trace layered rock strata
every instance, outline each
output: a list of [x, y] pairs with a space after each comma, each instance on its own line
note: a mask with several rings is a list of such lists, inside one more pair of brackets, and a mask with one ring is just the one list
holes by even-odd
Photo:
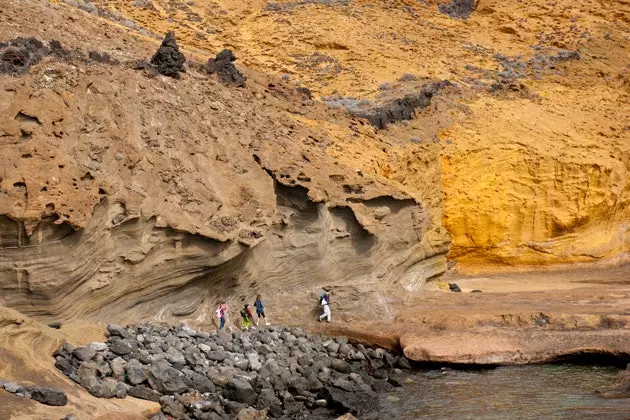
[[[155, 316], [165, 320], [175, 316], [194, 316], [211, 323], [216, 297], [239, 299], [243, 290], [314, 290], [323, 285], [363, 285], [366, 291], [398, 282], [412, 289], [444, 271], [449, 237], [440, 225], [439, 183], [424, 191], [413, 191], [384, 177], [368, 173], [340, 156], [349, 151], [368, 161], [392, 140], [376, 133], [368, 124], [316, 103], [288, 85], [251, 72], [246, 88], [230, 88], [219, 84], [193, 65], [179, 80], [158, 76], [135, 65], [142, 56], [113, 56], [120, 64], [89, 63], [69, 57], [46, 56], [23, 77], [2, 76], [0, 131], [2, 163], [0, 218], [0, 302], [30, 314], [119, 320]], [[419, 144], [414, 153], [424, 157], [431, 179], [440, 167], [435, 150]], [[73, 37], [80, 29], [70, 19], [65, 28], [64, 48], [82, 50]], [[136, 49], [149, 57], [146, 41], [139, 41]], [[36, 11], [38, 2], [28, 5]]]

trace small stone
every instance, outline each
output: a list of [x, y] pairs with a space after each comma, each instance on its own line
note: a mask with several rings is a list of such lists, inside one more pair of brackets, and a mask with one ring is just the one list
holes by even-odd
[[108, 346], [106, 343], [98, 342], [89, 343], [87, 347], [92, 350], [98, 352], [100, 352], [108, 350]]
[[123, 338], [131, 339], [133, 336], [127, 329], [119, 325], [115, 324], [111, 324], [106, 327], [110, 336], [117, 336]]
[[250, 407], [239, 410], [236, 419], [239, 420], [263, 420], [268, 418], [265, 411], [261, 410], [257, 410]]
[[244, 359], [243, 359], [235, 362], [234, 366], [239, 369], [245, 371], [247, 371], [249, 367], [249, 361]]
[[65, 416], [63, 420], [78, 420], [77, 416], [73, 414], [69, 414]]
[[118, 382], [115, 389], [115, 394], [116, 398], [123, 399], [126, 397], [128, 389], [130, 388], [129, 386], [122, 382]]
[[329, 353], [338, 353], [340, 346], [338, 343], [334, 342], [331, 342], [327, 348], [327, 349]]
[[339, 336], [335, 338], [336, 343], [340, 344], [338, 345], [348, 344], [348, 338], [344, 336]]
[[250, 353], [249, 355], [248, 353], [249, 368], [254, 371], [258, 371], [262, 368], [262, 363], [260, 362], [258, 354], [254, 353]]
[[410, 363], [408, 359], [404, 356], [400, 356], [396, 361], [395, 366], [398, 368], [402, 369], [409, 370], [412, 368]]
[[7, 382], [5, 383], [4, 384], [4, 388], [7, 392], [14, 393], [14, 394], [20, 391], [21, 388], [22, 390], [22, 386], [14, 382]]
[[207, 354], [207, 358], [210, 360], [220, 362], [224, 361], [227, 356], [226, 352], [222, 350], [218, 350], [214, 351], [209, 351]]
[[48, 327], [55, 329], [60, 329], [62, 325], [63, 324], [59, 321], [55, 321], [48, 324]]
[[349, 344], [343, 344], [339, 346], [339, 348], [338, 353], [344, 356], [348, 355], [353, 349], [352, 348]]
[[145, 385], [139, 385], [131, 387], [127, 390], [127, 395], [137, 398], [157, 402], [161, 394]]

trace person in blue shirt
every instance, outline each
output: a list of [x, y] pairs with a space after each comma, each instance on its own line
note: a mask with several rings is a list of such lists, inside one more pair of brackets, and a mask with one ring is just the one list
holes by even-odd
[[265, 325], [269, 325], [269, 323], [267, 319], [266, 318], [264, 310], [264, 305], [262, 301], [262, 298], [260, 294], [258, 294], [256, 299], [255, 304], [256, 313], [258, 318], [256, 321], [256, 325], [258, 325], [262, 317], [265, 321]]

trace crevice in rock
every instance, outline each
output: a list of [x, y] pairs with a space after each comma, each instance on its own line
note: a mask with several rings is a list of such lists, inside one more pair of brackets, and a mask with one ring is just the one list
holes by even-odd
[[604, 351], [590, 350], [585, 350], [558, 356], [549, 360], [549, 363], [556, 364], [590, 365], [603, 366], [611, 366], [623, 368], [630, 362], [630, 354], [621, 352], [620, 353]]

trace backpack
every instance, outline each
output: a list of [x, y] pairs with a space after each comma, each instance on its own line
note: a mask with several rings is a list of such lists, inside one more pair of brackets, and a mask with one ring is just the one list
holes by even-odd
[[243, 309], [240, 312], [240, 316], [241, 314], [242, 318], [246, 319], [248, 318], [248, 314], [246, 313], [245, 309]]
[[216, 311], [216, 316], [219, 320], [221, 317], [221, 308], [219, 307]]

